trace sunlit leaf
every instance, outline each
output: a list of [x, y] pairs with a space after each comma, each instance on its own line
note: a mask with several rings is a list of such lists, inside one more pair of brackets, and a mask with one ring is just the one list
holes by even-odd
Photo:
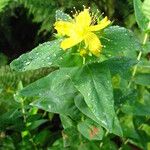
[[142, 8], [143, 8], [143, 12], [144, 14], [149, 20], [150, 22], [150, 0], [144, 0]]

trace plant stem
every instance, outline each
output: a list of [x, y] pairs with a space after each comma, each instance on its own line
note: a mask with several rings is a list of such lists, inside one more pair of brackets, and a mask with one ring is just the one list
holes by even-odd
[[[21, 104], [21, 108], [22, 112], [24, 121], [23, 119], [23, 121], [25, 125], [26, 129], [27, 127], [27, 121], [26, 117], [27, 119], [25, 110], [24, 105], [24, 99], [22, 99]], [[31, 133], [28, 131], [29, 137], [30, 135], [30, 140], [32, 144], [33, 145], [35, 150], [37, 150], [37, 147], [33, 140]]]
[[[127, 88], [131, 88], [130, 87], [132, 83], [132, 81], [136, 73], [138, 65], [136, 65], [133, 70], [131, 79], [127, 87]], [[144, 37], [144, 39], [142, 45], [145, 45], [148, 38], [148, 33], [146, 33]], [[142, 51], [140, 51], [138, 55], [137, 60], [140, 61], [142, 55]], [[150, 22], [149, 25], [147, 26], [150, 26]]]
[[[106, 132], [104, 135], [105, 138], [109, 133], [109, 131], [107, 129]], [[104, 143], [103, 142], [103, 141], [102, 141], [99, 146], [101, 149]]]
[[24, 106], [24, 100], [22, 98], [21, 104], [21, 108], [23, 116], [24, 122], [26, 125], [26, 118]]
[[83, 65], [85, 65], [85, 57], [83, 57]]

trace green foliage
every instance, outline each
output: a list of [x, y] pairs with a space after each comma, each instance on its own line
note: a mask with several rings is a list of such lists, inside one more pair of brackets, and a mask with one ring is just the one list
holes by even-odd
[[150, 22], [150, 8], [149, 10], [150, 6], [150, 1], [149, 0], [145, 0], [143, 4], [143, 12], [145, 15], [149, 20]]
[[[142, 30], [146, 32], [146, 31], [150, 30], [150, 21], [147, 17], [147, 14], [149, 14], [149, 10], [147, 8], [147, 3], [145, 0], [143, 7], [144, 7], [142, 10], [142, 4], [141, 0], [134, 0], [134, 6], [136, 19], [139, 26]], [[144, 8], [144, 13], [143, 11]], [[146, 17], [145, 15], [146, 13]]]
[[122, 27], [116, 26], [112, 26], [104, 30], [104, 32], [101, 38], [102, 38], [102, 43], [104, 46], [104, 50], [103, 48], [104, 53], [115, 56], [115, 55], [120, 56], [125, 56], [133, 58], [137, 57], [136, 56], [136, 51], [140, 51], [142, 49], [141, 46], [141, 45], [134, 35], [131, 31], [126, 29]]
[[86, 119], [88, 120], [84, 120], [84, 121], [79, 123], [77, 127], [78, 127], [79, 132], [88, 139], [91, 140], [102, 140], [103, 136], [104, 132], [103, 134], [103, 129], [100, 127], [102, 126], [100, 126], [94, 122], [91, 122], [93, 121]]
[[[43, 44], [40, 45], [32, 51], [19, 57], [16, 61], [15, 59], [11, 64], [11, 67], [16, 70], [23, 71], [34, 69], [37, 69], [43, 67], [47, 67], [56, 66], [54, 67], [63, 66], [69, 66], [80, 65], [82, 62], [82, 60], [80, 56], [72, 55], [70, 52], [74, 50], [71, 50], [66, 53], [59, 47], [61, 40], [54, 40], [56, 41], [47, 42]], [[67, 62], [71, 62], [72, 63], [67, 63]], [[75, 61], [72, 61], [73, 60]]]
[[[46, 43], [39, 46], [28, 53], [23, 55], [11, 63], [11, 67], [16, 70], [22, 71], [38, 69], [38, 68], [52, 66], [59, 67], [58, 70], [39, 80], [20, 91], [20, 96], [31, 97], [37, 97], [37, 100], [32, 102], [31, 105], [49, 112], [61, 114], [60, 115], [64, 129], [77, 128], [80, 133], [86, 138], [90, 140], [101, 140], [103, 137], [102, 127], [104, 127], [108, 133], [113, 133], [123, 137], [121, 126], [127, 129], [123, 131], [130, 130], [125, 135], [134, 139], [139, 140], [138, 135], [133, 126], [133, 131], [127, 126], [125, 126], [125, 122], [120, 126], [119, 120], [115, 112], [113, 95], [112, 76], [118, 75], [126, 80], [129, 80], [131, 75], [129, 69], [138, 62], [135, 60], [136, 53], [143, 49], [139, 41], [134, 37], [132, 32], [120, 27], [113, 26], [103, 31], [102, 42], [105, 46], [103, 50], [105, 59], [95, 59], [95, 60], [87, 58], [84, 65], [79, 55], [72, 55], [72, 52], [75, 52], [76, 47], [72, 48], [66, 52], [62, 51], [59, 46], [62, 39]], [[129, 99], [132, 95], [129, 96], [125, 94], [119, 96], [126, 100], [123, 105], [119, 108], [124, 113], [140, 116], [149, 115], [148, 107], [149, 107], [148, 102], [141, 104], [138, 102], [138, 98], [136, 95], [134, 102], [131, 103]], [[61, 15], [61, 11], [57, 11], [57, 17], [61, 20], [68, 18], [65, 14]], [[118, 83], [123, 84], [120, 91], [128, 90], [128, 88], [124, 87], [124, 83]], [[139, 85], [139, 77], [135, 76], [135, 83]], [[138, 137], [136, 138], [130, 135], [134, 133]], [[67, 139], [68, 134], [63, 136]], [[119, 57], [114, 58], [114, 56], [121, 56]]]
[[[112, 132], [116, 134], [122, 135], [120, 127], [113, 108], [113, 101], [112, 86], [110, 80], [111, 80], [110, 75], [110, 73], [107, 67], [107, 66], [99, 64], [100, 63], [95, 64], [95, 63], [92, 65], [88, 65], [81, 67], [83, 68], [78, 68], [74, 70], [73, 71], [71, 76], [73, 76], [71, 78], [74, 84], [74, 85], [79, 91], [82, 94], [87, 105], [95, 116], [99, 121], [100, 125], [104, 127], [110, 132]], [[102, 78], [104, 80], [101, 82], [98, 80]], [[78, 73], [78, 74], [76, 73], [77, 71]]]
[[[58, 66], [65, 67], [74, 66], [78, 65], [82, 65], [82, 58], [78, 55], [74, 55], [71, 53], [76, 53], [74, 49], [71, 49], [67, 52], [61, 51], [63, 50], [59, 47], [61, 40], [54, 40], [56, 41], [47, 42], [38, 46], [32, 51], [19, 57], [19, 58], [15, 60], [11, 63], [11, 67], [16, 70], [23, 71], [34, 69], [37, 69], [41, 67], [46, 67], [55, 66], [60, 67]], [[133, 35], [134, 34], [125, 29], [120, 27], [113, 26], [103, 31], [105, 32], [104, 33], [104, 39], [102, 39], [102, 44], [106, 46], [104, 48], [103, 50], [105, 55], [110, 57], [111, 55], [124, 56], [132, 57], [132, 58], [136, 57], [136, 52], [141, 50], [142, 49], [141, 45], [138, 41]], [[87, 63], [92, 61], [90, 57], [88, 60], [87, 58]]]
[[[69, 2], [65, 0], [57, 0], [59, 1], [51, 0], [43, 0], [45, 1], [37, 0], [18, 0], [19, 3], [24, 5], [25, 8], [29, 9], [29, 13], [33, 15], [34, 17], [33, 21], [36, 22], [40, 22], [42, 23], [41, 27], [40, 32], [45, 30], [49, 31], [53, 29], [53, 24], [55, 21], [55, 13], [57, 10], [57, 9], [61, 8], [62, 10], [66, 10], [70, 8], [76, 7], [80, 7], [81, 9], [81, 6], [85, 5], [87, 6], [90, 1], [85, 0], [78, 2], [79, 1], [70, 0]], [[51, 25], [50, 23], [51, 21]]]
[[34, 18], [33, 21], [36, 22], [42, 22], [41, 29], [40, 29], [41, 31], [45, 30], [49, 30], [49, 31], [51, 30], [53, 25], [48, 22], [51, 22], [49, 21], [54, 22], [54, 15], [57, 7], [58, 7], [56, 2], [53, 0], [47, 0], [43, 1], [39, 0], [19, 0], [19, 3], [23, 4], [25, 8], [29, 9], [29, 13], [32, 14], [33, 14]]
[[6, 65], [8, 61], [7, 59], [7, 55], [6, 57], [3, 53], [0, 53], [0, 61], [1, 59], [0, 63], [0, 67]]
[[9, 5], [10, 0], [1, 0], [0, 3], [0, 14], [3, 10], [4, 12], [5, 7], [7, 7], [8, 3]]
[[73, 98], [76, 92], [76, 90], [71, 83], [70, 79], [66, 75], [66, 74], [63, 70], [61, 71], [58, 70], [50, 74], [44, 78], [35, 82], [22, 90], [21, 93], [22, 96], [38, 96], [38, 101], [33, 102], [32, 105], [36, 106], [42, 109], [49, 111], [49, 112], [58, 113], [70, 115], [73, 113]]

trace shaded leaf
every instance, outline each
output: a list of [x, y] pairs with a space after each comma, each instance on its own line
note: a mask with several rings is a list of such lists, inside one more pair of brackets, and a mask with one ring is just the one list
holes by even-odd
[[135, 77], [135, 83], [141, 85], [146, 86], [150, 86], [150, 74], [149, 73], [145, 73], [141, 74], [143, 73], [138, 73]]
[[118, 74], [122, 77], [126, 79], [130, 77], [130, 71], [131, 67], [133, 67], [136, 63], [137, 65], [137, 60], [125, 57], [116, 57], [109, 59], [103, 62], [105, 64], [107, 64], [112, 75], [114, 75]]
[[132, 115], [124, 115], [126, 116], [122, 116], [120, 119], [120, 121], [122, 128], [124, 137], [136, 139], [139, 139], [139, 136], [136, 131], [133, 123], [133, 119]]
[[40, 120], [33, 121], [31, 124], [31, 125], [28, 126], [29, 131], [30, 130], [34, 130], [35, 129], [44, 123], [48, 121], [49, 120], [44, 119], [40, 119]]
[[130, 114], [138, 116], [147, 116], [148, 115], [149, 117], [150, 113], [150, 108], [149, 110], [150, 106], [150, 103], [149, 105], [147, 104], [143, 104], [136, 102], [138, 103], [136, 103], [133, 105], [129, 105], [127, 104], [122, 107], [122, 111], [127, 114]]
[[61, 122], [64, 129], [66, 129], [72, 127], [74, 125], [73, 122], [69, 116], [64, 115], [60, 115]]
[[99, 149], [102, 150], [118, 150], [118, 148], [116, 144], [108, 138], [106, 138], [103, 140], [103, 144], [101, 148]]
[[97, 145], [93, 142], [87, 142], [89, 143], [84, 143], [79, 146], [78, 149], [79, 150], [99, 150], [99, 146]]

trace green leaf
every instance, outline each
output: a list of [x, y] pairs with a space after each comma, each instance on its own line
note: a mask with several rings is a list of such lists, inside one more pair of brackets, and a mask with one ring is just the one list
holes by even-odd
[[109, 68], [112, 76], [118, 74], [122, 77], [126, 79], [131, 76], [130, 75], [129, 73], [132, 66], [133, 67], [136, 63], [137, 65], [137, 60], [125, 57], [114, 57], [116, 58], [112, 58], [105, 61], [103, 63], [108, 65]]
[[122, 128], [124, 135], [123, 133], [124, 137], [129, 138], [135, 139], [139, 139], [139, 137], [136, 131], [133, 123], [133, 119], [132, 115], [125, 115], [121, 117], [120, 120], [120, 121]]
[[15, 145], [14, 140], [10, 137], [12, 136], [7, 135], [5, 138], [1, 138], [1, 150], [14, 150], [16, 146]]
[[0, 127], [0, 131], [3, 131], [7, 128], [9, 128], [21, 131], [23, 127], [24, 127], [23, 122], [21, 118], [22, 117], [22, 113], [18, 110], [19, 108], [19, 107], [16, 109], [11, 109], [8, 111], [0, 115], [0, 122], [1, 120]]
[[2, 12], [7, 5], [8, 5], [11, 0], [0, 0], [0, 12]]
[[149, 116], [150, 114], [150, 108], [149, 110], [150, 106], [150, 103], [148, 104], [135, 103], [133, 106], [128, 104], [127, 104], [122, 107], [122, 111], [127, 114], [130, 114], [138, 116]]
[[64, 129], [65, 129], [69, 128], [73, 126], [73, 122], [69, 116], [64, 115], [60, 115], [61, 122]]
[[[139, 90], [138, 92], [135, 96], [133, 95], [134, 96], [130, 95], [129, 97], [126, 97], [126, 104], [123, 105], [121, 109], [124, 113], [138, 116], [149, 116], [150, 114], [150, 100], [149, 102], [150, 93], [146, 90], [142, 90], [142, 94], [141, 97], [140, 94]], [[139, 103], [138, 99], [138, 95], [139, 96], [140, 96], [140, 101]]]
[[134, 105], [134, 104], [137, 100], [137, 96], [138, 94], [136, 90], [130, 90], [132, 89], [128, 90], [127, 89], [120, 91], [122, 90], [118, 90], [118, 93], [115, 93], [116, 92], [115, 89], [116, 90], [115, 88], [114, 92], [115, 96], [114, 94], [115, 101], [115, 106], [121, 107], [122, 105], [128, 103], [130, 105]]
[[148, 53], [150, 52], [150, 42], [146, 42], [145, 46], [144, 44], [143, 47], [143, 52], [147, 54]]
[[77, 96], [76, 96], [74, 100], [76, 107], [85, 115], [94, 121], [99, 124], [101, 124], [101, 122], [97, 119], [93, 113], [87, 105], [84, 100], [84, 98], [81, 94]]
[[147, 134], [148, 135], [150, 136], [150, 125], [147, 124], [143, 124], [142, 126], [142, 130], [144, 130]]
[[31, 123], [28, 127], [28, 130], [34, 130], [35, 129], [44, 123], [48, 121], [49, 120], [43, 119], [39, 119], [41, 120], [37, 120], [32, 122]]
[[72, 150], [72, 147], [77, 146], [78, 146], [81, 141], [80, 142], [80, 138], [79, 133], [77, 129], [73, 127], [69, 128], [68, 128], [62, 131], [63, 141], [64, 148], [65, 147], [71, 147]]
[[75, 86], [84, 97], [84, 99], [87, 105], [95, 116], [101, 123], [101, 127], [102, 126], [109, 130], [109, 132], [112, 132], [119, 135], [122, 135], [122, 132], [116, 115], [114, 110], [113, 91], [112, 92], [111, 78], [109, 70], [107, 66], [103, 64], [96, 63], [94, 64], [84, 65], [83, 67], [75, 68], [71, 70], [71, 78]]
[[81, 65], [82, 63], [82, 58], [79, 56], [71, 54], [72, 50], [73, 49], [69, 49], [67, 50], [69, 51], [65, 52], [60, 48], [60, 44], [61, 40], [59, 39], [60, 40], [56, 40], [49, 42], [44, 43], [35, 48], [30, 52], [22, 55], [17, 59], [13, 61], [10, 65], [12, 69], [19, 71], [35, 70], [36, 69], [43, 67], [60, 66], [67, 66]]
[[69, 15], [60, 10], [57, 10], [56, 13], [56, 17], [55, 15], [56, 21], [61, 21], [59, 20], [66, 21], [71, 21], [72, 19]]
[[135, 83], [141, 85], [146, 86], [150, 86], [150, 74], [148, 73], [138, 73], [135, 77]]
[[90, 143], [89, 141], [86, 143], [80, 144], [78, 148], [78, 150], [99, 150], [99, 146], [97, 145], [92, 141]]
[[143, 3], [143, 7], [142, 5], [144, 15], [149, 19], [150, 22], [150, 0], [145, 0]]
[[130, 57], [132, 58], [137, 56], [136, 53], [136, 51], [140, 51], [142, 49], [141, 45], [134, 35], [131, 31], [123, 27], [116, 26], [112, 26], [110, 27], [105, 29], [103, 34], [102, 35], [101, 39], [102, 43], [102, 45], [104, 45], [102, 52], [102, 53], [115, 56], [113, 55], [119, 56], [117, 55]]
[[144, 31], [146, 31], [150, 29], [149, 22], [150, 22], [149, 19], [147, 19], [143, 12], [142, 5], [142, 4], [141, 0], [134, 0], [134, 8], [136, 20], [140, 28]]
[[62, 69], [63, 70], [58, 70], [39, 80], [31, 84], [23, 89], [20, 93], [23, 96], [33, 96], [37, 97], [37, 100], [31, 103], [33, 104], [30, 104], [39, 108], [50, 112], [64, 114], [68, 114], [73, 115], [76, 111], [73, 100], [76, 92], [77, 92], [70, 80], [70, 77], [66, 75], [65, 68], [64, 70]]
[[141, 146], [141, 149], [143, 149], [147, 150], [147, 144], [150, 140], [150, 136], [144, 131], [143, 130], [142, 128], [144, 124], [144, 122], [148, 121], [148, 119], [146, 117], [136, 116], [134, 117], [133, 118], [133, 122], [136, 130], [139, 136], [138, 144], [142, 145]]
[[52, 138], [52, 134], [48, 129], [44, 129], [44, 130], [41, 131], [41, 130], [35, 134], [34, 138], [34, 142], [39, 145], [45, 146], [49, 141], [50, 138]]
[[111, 140], [112, 139], [106, 138], [103, 140], [103, 144], [101, 148], [99, 149], [102, 150], [118, 150], [118, 148], [116, 144], [114, 144], [116, 143]]
[[103, 136], [104, 133], [102, 128], [101, 127], [101, 126], [89, 119], [88, 119], [84, 120], [85, 121], [79, 123], [77, 127], [78, 127], [79, 132], [85, 137], [90, 140], [102, 140]]

